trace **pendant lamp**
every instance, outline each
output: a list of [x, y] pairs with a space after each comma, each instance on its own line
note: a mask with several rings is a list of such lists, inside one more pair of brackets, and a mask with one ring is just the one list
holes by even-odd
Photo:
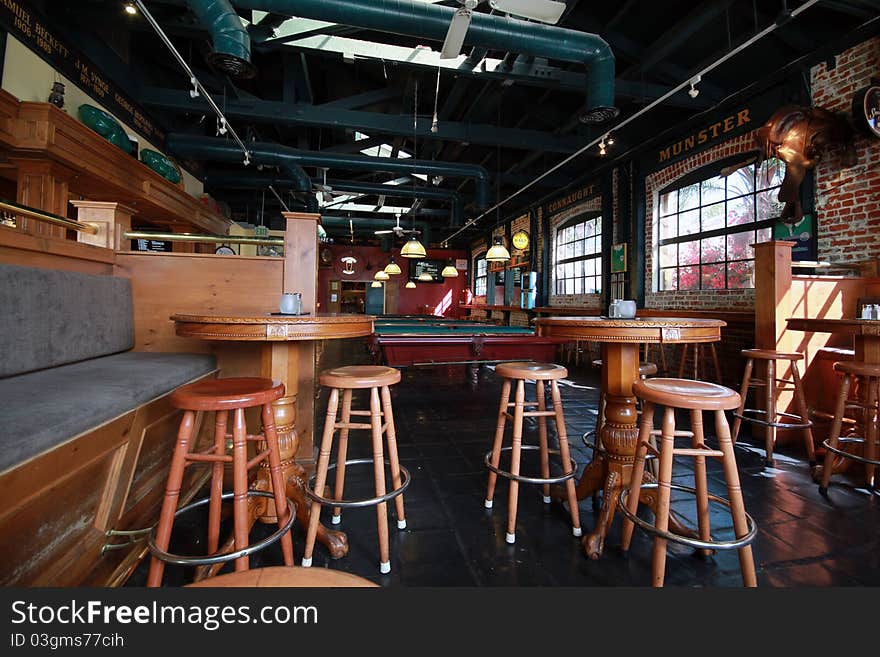
[[413, 281], [408, 281], [405, 286], [405, 288], [410, 289], [414, 289], [417, 287], [415, 282]]
[[450, 258], [442, 271], [441, 276], [445, 278], [454, 278], [459, 276], [458, 271], [453, 262]]
[[426, 251], [424, 246], [419, 242], [417, 238], [413, 235], [404, 245], [401, 251], [401, 256], [409, 258], [426, 258]]
[[386, 281], [390, 279], [390, 275], [383, 270], [379, 270], [375, 273], [374, 278], [377, 282], [380, 281]]
[[424, 273], [419, 274], [418, 279], [420, 281], [426, 282], [430, 282], [434, 280], [431, 274], [427, 272], [422, 272]]
[[377, 280], [375, 280], [371, 283], [371, 287], [374, 288], [381, 288], [383, 283]]
[[511, 257], [509, 252], [503, 243], [503, 240], [501, 236], [496, 236], [492, 247], [488, 251], [486, 255], [486, 260], [490, 262], [501, 262], [509, 260]]
[[394, 256], [392, 255], [388, 264], [384, 269], [384, 273], [391, 275], [397, 275], [401, 274], [401, 270], [400, 266], [396, 262]]

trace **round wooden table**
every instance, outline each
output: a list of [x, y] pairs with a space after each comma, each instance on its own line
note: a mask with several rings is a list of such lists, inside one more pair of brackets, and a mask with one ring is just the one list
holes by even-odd
[[[577, 487], [578, 499], [589, 497], [597, 490], [603, 490], [603, 506], [594, 531], [583, 539], [584, 550], [591, 559], [598, 559], [602, 554], [605, 537], [615, 515], [620, 490], [629, 486], [638, 435], [636, 399], [633, 393], [633, 384], [638, 378], [640, 344], [648, 343], [668, 344], [685, 343], [706, 343], [719, 341], [725, 321], [713, 319], [679, 318], [609, 319], [598, 317], [563, 316], [536, 319], [538, 335], [601, 343], [604, 365], [602, 371], [602, 391], [606, 398], [605, 419], [600, 438], [604, 451], [596, 451], [592, 460], [584, 470]], [[655, 509], [657, 500], [654, 489], [642, 489], [641, 501]], [[693, 533], [670, 518], [670, 530], [676, 533]], [[646, 471], [646, 478], [652, 478]]]
[[[297, 518], [301, 526], [308, 527], [310, 503], [304, 495], [306, 472], [295, 460], [301, 442], [310, 447], [312, 443], [315, 369], [316, 365], [315, 344], [322, 340], [364, 337], [373, 333], [374, 316], [351, 314], [323, 314], [299, 316], [286, 316], [226, 313], [221, 315], [176, 314], [171, 316], [179, 336], [215, 341], [248, 342], [262, 342], [261, 376], [281, 381], [285, 386], [287, 395], [273, 404], [284, 478], [287, 483], [287, 495], [296, 504]], [[325, 544], [335, 559], [349, 552], [346, 534], [319, 526], [318, 539]], [[275, 523], [274, 502], [255, 497], [255, 516], [266, 522]], [[271, 490], [268, 470], [261, 467], [255, 486], [259, 490]], [[201, 570], [201, 577], [217, 571], [218, 565]]]

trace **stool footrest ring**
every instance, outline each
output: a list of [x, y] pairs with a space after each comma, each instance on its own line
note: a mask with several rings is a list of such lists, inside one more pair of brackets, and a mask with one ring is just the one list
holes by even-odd
[[[404, 466], [400, 465], [401, 486], [383, 495], [361, 500], [337, 500], [320, 496], [313, 490], [316, 474], [311, 476], [308, 481], [308, 486], [304, 488], [304, 493], [309, 499], [322, 505], [343, 508], [353, 508], [373, 506], [386, 502], [403, 493], [409, 485], [411, 480], [410, 473]], [[345, 461], [345, 466], [371, 464], [375, 463], [371, 457], [362, 459], [354, 459]], [[335, 463], [328, 466], [328, 472], [337, 468], [339, 464]], [[384, 464], [390, 466], [390, 462], [384, 459]]]
[[733, 412], [733, 416], [742, 420], [748, 422], [762, 426], [769, 426], [784, 429], [802, 429], [811, 428], [814, 424], [809, 420], [805, 420], [801, 416], [785, 412], [777, 411], [777, 416], [798, 420], [798, 423], [771, 422], [746, 415], [746, 413], [760, 414], [766, 416], [767, 412], [761, 409], [744, 409], [742, 413]]
[[[871, 465], [880, 466], [880, 460], [874, 460], [855, 454], [850, 453], [832, 446], [830, 444], [831, 439], [830, 438], [823, 441], [823, 446], [828, 450], [844, 458], [850, 459]], [[863, 444], [867, 441], [863, 438], [851, 437], [840, 437], [837, 441], [841, 443], [858, 444]]]
[[[574, 477], [577, 469], [577, 462], [573, 459], [569, 457], [570, 465], [570, 471], [556, 477], [530, 477], [522, 475], [515, 475], [507, 471], [494, 467], [491, 463], [492, 450], [491, 450], [484, 456], [484, 463], [489, 470], [500, 476], [523, 483], [542, 484], [551, 484], [564, 482]], [[531, 451], [540, 450], [542, 447], [535, 445], [521, 445], [521, 451]], [[552, 455], [561, 456], [560, 451], [556, 450], [548, 449], [548, 454]], [[513, 448], [509, 446], [501, 448], [501, 452], [510, 452]]]
[[[669, 541], [699, 549], [736, 549], [741, 548], [753, 542], [757, 534], [757, 526], [753, 518], [747, 513], [745, 514], [749, 530], [743, 537], [728, 541], [707, 541], [696, 538], [682, 536], [668, 531], [662, 531], [629, 511], [627, 504], [629, 488], [622, 488], [619, 495], [619, 503], [621, 512], [644, 531]], [[730, 508], [730, 500], [708, 493], [709, 500], [721, 504]], [[669, 484], [671, 489], [695, 494], [697, 489], [676, 484]], [[643, 483], [640, 488], [645, 489], [655, 489], [660, 486], [656, 483]]]
[[[161, 550], [155, 545], [157, 527], [153, 527], [150, 535], [148, 544], [151, 554], [159, 560], [176, 565], [188, 566], [211, 565], [229, 561], [252, 554], [278, 541], [293, 525], [295, 518], [295, 505], [288, 497], [288, 518], [285, 523], [269, 536], [257, 542], [235, 551], [201, 557], [177, 555]], [[207, 496], [178, 509], [175, 513], [175, 517], [211, 502]], [[274, 493], [250, 489], [247, 492], [248, 497], [264, 497], [274, 500]], [[222, 500], [233, 499], [235, 494], [231, 492], [222, 494]]]

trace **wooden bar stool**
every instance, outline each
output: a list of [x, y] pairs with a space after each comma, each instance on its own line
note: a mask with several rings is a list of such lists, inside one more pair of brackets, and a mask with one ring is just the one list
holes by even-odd
[[[681, 352], [678, 376], [681, 379], [685, 377], [685, 372], [689, 350], [693, 352], [693, 380], [700, 380], [706, 376], [706, 369], [702, 359], [704, 355], [703, 346], [707, 348], [712, 361], [715, 372], [716, 380], [720, 383], [723, 379], [716, 347], [714, 343], [709, 343], [705, 346], [700, 343], [683, 343]], [[659, 344], [662, 355], [663, 350], [663, 346]]]
[[[810, 468], [815, 464], [815, 453], [811, 428], [813, 424], [809, 416], [797, 363], [805, 357], [801, 354], [761, 349], [748, 349], [741, 352], [747, 359], [742, 383], [740, 391], [741, 401], [740, 407], [734, 412], [733, 439], [736, 444], [742, 420], [765, 427], [766, 465], [772, 465], [777, 429], [794, 429], [802, 431]], [[794, 391], [797, 414], [779, 411], [777, 407], [778, 393], [782, 391]], [[747, 393], [751, 387], [764, 388], [764, 409], [745, 409]], [[792, 381], [778, 377], [777, 361], [790, 362]], [[754, 361], [760, 361], [766, 364], [767, 373], [765, 378], [753, 377]], [[789, 422], [780, 421], [784, 418], [790, 420]]]
[[[293, 550], [290, 529], [294, 518], [292, 502], [286, 497], [272, 403], [285, 395], [284, 385], [271, 379], [257, 378], [229, 378], [204, 381], [178, 388], [170, 397], [170, 405], [184, 411], [172, 459], [159, 521], [151, 534], [149, 545], [152, 556], [147, 583], [151, 587], [160, 586], [166, 562], [182, 565], [210, 565], [234, 559], [236, 572], [249, 569], [249, 554], [280, 540], [285, 565], [293, 566]], [[207, 503], [209, 507], [207, 557], [187, 557], [167, 553], [175, 517]], [[274, 500], [279, 529], [262, 541], [249, 546], [248, 536], [251, 525], [248, 506], [248, 497], [267, 497]], [[192, 463], [212, 463], [210, 497], [190, 504], [178, 510], [177, 505], [185, 468]], [[189, 453], [194, 441], [193, 431], [196, 412], [214, 411], [215, 415], [214, 446], [205, 453]], [[234, 552], [217, 554], [222, 500], [233, 498]], [[269, 464], [272, 493], [248, 489], [248, 471], [267, 460]], [[263, 435], [248, 435], [245, 420], [245, 408], [262, 407]], [[233, 480], [233, 494], [223, 494], [224, 466], [227, 462], [232, 464]], [[232, 456], [226, 455], [227, 425], [229, 412], [233, 412]], [[248, 460], [247, 447], [248, 441], [265, 443], [265, 447], [254, 457]]]
[[310, 568], [279, 566], [252, 569], [244, 572], [228, 573], [212, 577], [187, 585], [188, 588], [374, 588], [380, 586], [361, 577], [341, 571], [322, 568]]
[[[387, 509], [387, 500], [395, 499], [398, 529], [406, 529], [403, 491], [409, 486], [410, 474], [399, 462], [394, 421], [389, 386], [401, 382], [400, 370], [383, 366], [346, 366], [323, 371], [319, 377], [320, 384], [331, 389], [316, 470], [305, 492], [312, 501], [310, 520], [302, 563], [303, 568], [311, 566], [318, 526], [321, 506], [333, 506], [333, 524], [339, 524], [342, 508], [376, 506], [380, 557], [380, 572], [384, 574], [391, 571]], [[370, 464], [374, 466], [375, 498], [346, 501], [343, 497], [346, 466]], [[347, 460], [348, 432], [353, 429], [371, 430], [373, 458]], [[352, 410], [352, 390], [367, 388], [370, 392], [370, 410]], [[329, 469], [336, 469], [334, 497], [328, 498], [323, 496]], [[339, 444], [336, 465], [329, 465], [334, 433], [339, 429]], [[393, 490], [386, 492], [385, 464], [390, 466]], [[369, 423], [351, 423], [351, 416], [370, 417]], [[342, 421], [336, 422], [340, 393], [342, 391]], [[387, 438], [388, 460], [384, 459], [382, 439], [383, 432]]]
[[[567, 376], [567, 369], [560, 365], [530, 362], [510, 362], [497, 365], [496, 374], [503, 379], [501, 398], [493, 447], [486, 455], [484, 461], [489, 471], [487, 495], [484, 504], [487, 509], [492, 509], [498, 475], [510, 479], [508, 518], [506, 543], [515, 544], [515, 537], [519, 482], [541, 484], [543, 488], [543, 502], [551, 503], [550, 484], [565, 482], [572, 521], [572, 534], [577, 537], [582, 535], [575, 485], [573, 480], [578, 464], [571, 458], [564, 418], [562, 403], [557, 381]], [[530, 477], [519, 474], [522, 450], [540, 450], [542, 477]], [[539, 445], [522, 445], [523, 421], [527, 417], [538, 417]], [[559, 450], [548, 449], [547, 417], [554, 417], [559, 443]], [[555, 477], [550, 476], [549, 458], [551, 454], [560, 456], [565, 473]], [[536, 384], [536, 402], [525, 402], [525, 380], [534, 380]], [[512, 447], [502, 447], [507, 419], [513, 422]], [[499, 469], [501, 451], [511, 451], [510, 471]], [[547, 411], [544, 384], [550, 381], [553, 409]], [[509, 402], [512, 381], [516, 381], [515, 402]], [[537, 407], [537, 411], [525, 411], [525, 407]], [[508, 410], [512, 406], [514, 410], [512, 416]]]
[[[880, 429], [878, 425], [878, 400], [880, 400], [880, 365], [870, 364], [863, 362], [844, 361], [834, 363], [834, 370], [843, 374], [843, 378], [838, 395], [834, 417], [829, 436], [823, 443], [826, 451], [819, 493], [826, 495], [830, 481], [835, 456], [860, 462], [865, 465], [866, 483], [869, 490], [873, 490], [875, 485], [875, 472], [880, 463], [878, 456]], [[862, 429], [862, 437], [854, 436], [840, 436], [846, 412], [851, 409], [861, 410], [861, 418], [855, 420], [854, 425]], [[841, 444], [863, 444], [863, 455], [848, 452], [840, 448]], [[850, 394], [858, 389], [858, 398]]]
[[[620, 492], [620, 506], [625, 516], [623, 528], [622, 551], [628, 552], [635, 524], [655, 537], [652, 564], [652, 585], [659, 588], [664, 582], [667, 540], [707, 551], [717, 549], [738, 549], [744, 586], [757, 586], [755, 568], [750, 544], [758, 533], [755, 522], [745, 511], [731, 436], [725, 413], [740, 406], [740, 396], [733, 390], [711, 383], [681, 379], [656, 378], [634, 383], [634, 392], [642, 402], [642, 416], [630, 488]], [[673, 489], [696, 495], [699, 535], [698, 540], [669, 532], [670, 497]], [[709, 505], [710, 500], [730, 507], [736, 539], [729, 541], [714, 541], [711, 536]], [[729, 496], [728, 500], [709, 494], [706, 469], [706, 458], [721, 458]], [[694, 457], [695, 488], [691, 488], [672, 483], [673, 456]], [[658, 488], [657, 512], [653, 526], [639, 518], [637, 512], [641, 488]], [[675, 409], [690, 410], [692, 441], [692, 448], [675, 448], [674, 441], [679, 433], [675, 429]], [[704, 439], [702, 417], [704, 411], [714, 412], [719, 450], [707, 448]], [[655, 405], [665, 406], [660, 436], [661, 440], [659, 451], [650, 446]], [[646, 455], [652, 451], [659, 459], [659, 475], [656, 483], [643, 483]]]

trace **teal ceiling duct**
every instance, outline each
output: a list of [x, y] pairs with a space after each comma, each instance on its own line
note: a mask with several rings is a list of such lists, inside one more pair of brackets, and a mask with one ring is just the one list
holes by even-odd
[[[379, 183], [330, 179], [326, 184], [334, 190], [359, 194], [382, 195], [395, 198], [410, 198], [441, 201], [451, 203], [451, 226], [460, 226], [463, 222], [463, 203], [460, 195], [454, 190], [430, 187], [415, 187], [408, 185], [387, 185]], [[295, 183], [287, 177], [280, 177], [271, 173], [228, 171], [210, 171], [206, 173], [204, 181], [206, 186], [218, 189], [257, 189], [272, 186], [281, 189], [291, 188]], [[321, 184], [322, 180], [314, 179], [312, 183]]]
[[[440, 176], [474, 178], [476, 186], [475, 202], [479, 208], [483, 209], [489, 206], [491, 195], [491, 180], [488, 172], [483, 166], [407, 158], [391, 158], [375, 157], [358, 154], [330, 153], [300, 150], [275, 143], [259, 142], [248, 142], [251, 163], [276, 165], [286, 167], [285, 172], [308, 166], [354, 171], [402, 173], [408, 174], [417, 173]], [[168, 134], [166, 141], [166, 149], [178, 157], [209, 161], [242, 163], [243, 159], [242, 150], [233, 142], [223, 138], [197, 136], [178, 133]], [[310, 190], [312, 181], [306, 176]]]
[[213, 44], [213, 52], [206, 58], [213, 67], [238, 79], [247, 79], [255, 76], [256, 70], [251, 61], [250, 37], [240, 18], [228, 0], [187, 0], [187, 4], [202, 26], [210, 32]]
[[[614, 118], [619, 112], [614, 103], [615, 58], [609, 45], [596, 35], [506, 16], [474, 12], [465, 40], [465, 45], [584, 64], [587, 70], [586, 106], [580, 118], [583, 123], [599, 123]], [[455, 12], [459, 8], [408, 0], [232, 0], [236, 6], [303, 18], [326, 21], [359, 28], [393, 33], [443, 42]]]

